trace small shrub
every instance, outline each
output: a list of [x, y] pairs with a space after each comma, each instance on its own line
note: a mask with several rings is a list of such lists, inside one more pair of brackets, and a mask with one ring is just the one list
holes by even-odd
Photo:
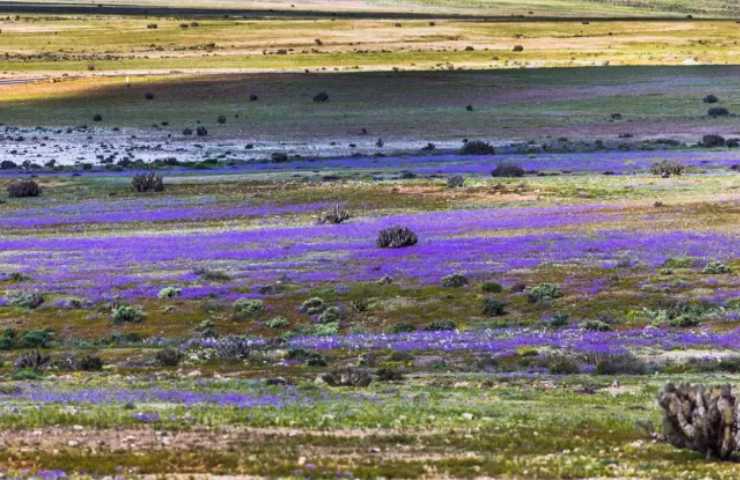
[[42, 354], [37, 350], [35, 351], [22, 354], [14, 361], [14, 367], [18, 370], [31, 370], [36, 372], [40, 371], [46, 367], [50, 361], [50, 357]]
[[97, 356], [91, 355], [85, 355], [77, 361], [77, 369], [84, 371], [98, 371], [102, 370], [104, 364], [101, 358]]
[[407, 247], [415, 245], [418, 241], [416, 234], [408, 228], [398, 226], [385, 229], [380, 231], [376, 243], [379, 248], [398, 248]]
[[464, 184], [465, 180], [463, 176], [453, 176], [447, 179], [447, 187], [452, 189], [456, 188], [460, 188], [464, 186]]
[[200, 277], [205, 280], [211, 281], [224, 282], [231, 280], [231, 277], [226, 273], [221, 271], [204, 268], [198, 268], [194, 270], [194, 273]]
[[327, 365], [327, 361], [320, 353], [312, 351], [308, 351], [300, 348], [290, 349], [287, 355], [287, 359], [297, 361], [304, 363], [309, 366], [316, 367], [322, 367]]
[[196, 333], [205, 338], [215, 338], [218, 336], [215, 325], [211, 319], [206, 319], [201, 322], [198, 325], [195, 329]]
[[713, 260], [709, 261], [702, 271], [702, 273], [707, 274], [727, 274], [732, 273], [731, 268], [719, 261]]
[[390, 333], [398, 334], [401, 333], [408, 333], [416, 331], [416, 327], [412, 324], [404, 322], [400, 322], [391, 326], [390, 330], [389, 328]]
[[667, 160], [662, 160], [653, 164], [650, 169], [650, 172], [655, 175], [659, 175], [665, 178], [672, 176], [679, 176], [683, 174], [685, 167], [681, 164], [675, 161]]
[[559, 328], [564, 327], [568, 325], [570, 319], [568, 314], [560, 312], [558, 312], [551, 317], [547, 323], [549, 327], [555, 328]]
[[340, 204], [336, 204], [334, 208], [328, 211], [320, 213], [318, 220], [318, 224], [340, 224], [348, 220], [351, 217], [350, 212], [340, 206]]
[[469, 141], [464, 144], [460, 151], [460, 154], [465, 155], [491, 155], [495, 154], [495, 149], [493, 146], [486, 142], [478, 140], [473, 141]]
[[730, 113], [728, 109], [723, 107], [712, 107], [707, 112], [708, 116], [713, 117], [711, 118], [725, 117], [730, 115]]
[[706, 148], [711, 148], [722, 147], [726, 145], [726, 141], [724, 137], [714, 134], [703, 135], [702, 141], [702, 145]]
[[131, 323], [140, 323], [144, 320], [145, 316], [144, 312], [140, 308], [128, 305], [117, 305], [112, 311], [112, 320], [114, 324]]
[[690, 268], [694, 266], [696, 262], [696, 259], [692, 257], [671, 257], [666, 259], [662, 266], [665, 268], [677, 269], [682, 268]]
[[165, 367], [176, 367], [180, 362], [182, 357], [180, 353], [176, 350], [171, 348], [166, 348], [156, 352], [155, 359], [158, 364]]
[[226, 117], [227, 116], [221, 115], [217, 117], [217, 123], [221, 124], [225, 124], [227, 120]]
[[483, 300], [482, 313], [487, 316], [492, 317], [505, 315], [506, 312], [505, 309], [506, 304], [496, 299], [489, 298]]
[[16, 181], [9, 184], [6, 189], [9, 197], [14, 198], [36, 197], [41, 194], [41, 190], [38, 184], [32, 180], [26, 180], [24, 181]]
[[33, 309], [37, 308], [43, 304], [45, 300], [44, 296], [42, 294], [34, 292], [22, 292], [12, 295], [9, 299], [9, 305], [16, 307], [24, 308], [29, 309]]
[[703, 98], [703, 102], [709, 104], [719, 103], [717, 102], [719, 101], [718, 97], [712, 94], [709, 94]]
[[503, 287], [499, 283], [490, 281], [482, 283], [481, 286], [481, 290], [486, 293], [499, 293], [503, 291]]
[[335, 323], [341, 320], [341, 311], [337, 306], [332, 306], [325, 309], [319, 316], [317, 320], [320, 324], [324, 324]]
[[524, 51], [524, 47], [521, 45], [515, 45], [512, 50], [513, 52], [518, 53], [522, 52]]
[[451, 320], [435, 320], [428, 325], [425, 329], [427, 331], [452, 331], [457, 329], [457, 326], [455, 322]]
[[271, 161], [274, 163], [281, 163], [288, 162], [289, 158], [288, 154], [285, 152], [273, 152], [271, 155]]
[[585, 330], [594, 331], [604, 332], [612, 330], [611, 326], [607, 323], [601, 320], [589, 320], [585, 322], [582, 325]]
[[196, 135], [200, 137], [203, 137], [208, 135], [208, 133], [207, 129], [203, 126], [200, 126], [196, 128]]
[[363, 370], [352, 368], [347, 368], [340, 370], [336, 370], [323, 374], [320, 378], [327, 384], [334, 387], [366, 387], [371, 383], [372, 379], [369, 373]]
[[174, 287], [165, 287], [158, 292], [158, 298], [163, 299], [172, 299], [180, 296], [182, 291], [180, 288]]
[[299, 308], [300, 312], [310, 315], [316, 315], [322, 313], [326, 309], [326, 305], [323, 299], [319, 297], [312, 297], [303, 302]]
[[241, 299], [237, 299], [233, 304], [234, 314], [239, 317], [254, 317], [265, 311], [264, 303], [262, 300], [256, 299], [243, 298]]
[[151, 171], [150, 173], [142, 175], [136, 175], [132, 178], [131, 185], [134, 191], [141, 193], [150, 192], [161, 192], [165, 189], [162, 177]]
[[562, 297], [562, 293], [558, 285], [550, 283], [544, 283], [528, 288], [526, 292], [528, 300], [532, 303], [544, 303]]
[[11, 328], [6, 328], [0, 335], [0, 350], [11, 350], [16, 346], [17, 334], [15, 330]]
[[271, 319], [266, 322], [267, 326], [272, 329], [281, 329], [286, 327], [289, 325], [289, 321], [285, 317], [279, 316]]
[[508, 163], [499, 163], [491, 173], [492, 177], [496, 177], [513, 178], [522, 177], [526, 174], [523, 168], [517, 165]]
[[316, 103], [324, 103], [328, 101], [329, 99], [329, 95], [325, 92], [321, 92], [319, 93], [313, 97], [313, 101]]
[[543, 362], [545, 366], [551, 374], [560, 375], [580, 374], [580, 367], [576, 359], [566, 355], [551, 355], [546, 357]]
[[610, 355], [598, 361], [596, 365], [596, 373], [600, 375], [617, 375], [621, 374], [634, 375], [640, 375], [648, 372], [648, 367], [646, 363], [629, 353], [617, 355]]
[[404, 378], [403, 372], [399, 369], [388, 367], [382, 367], [375, 371], [377, 377], [379, 381], [386, 382], [395, 382], [402, 381]]
[[44, 348], [48, 347], [50, 342], [53, 337], [53, 332], [50, 330], [31, 330], [23, 333], [20, 337], [18, 343], [21, 348]]
[[443, 287], [448, 288], [459, 288], [468, 285], [469, 281], [464, 275], [455, 273], [447, 276], [443, 277], [441, 283]]

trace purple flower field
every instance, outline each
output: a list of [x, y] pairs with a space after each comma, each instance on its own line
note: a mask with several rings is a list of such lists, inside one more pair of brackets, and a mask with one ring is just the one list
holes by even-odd
[[304, 337], [292, 339], [290, 343], [293, 347], [322, 350], [385, 350], [419, 352], [429, 351], [446, 352], [483, 352], [498, 356], [516, 353], [518, 349], [528, 347], [547, 347], [557, 350], [590, 355], [613, 355], [644, 348], [652, 348], [664, 351], [689, 348], [740, 349], [740, 329], [719, 333], [706, 330], [684, 331], [648, 327], [641, 329], [633, 329], [617, 332], [607, 332], [591, 331], [579, 328], [570, 328], [558, 330], [521, 328], [491, 329], [471, 331], [416, 332], [400, 334], [363, 334], [340, 336]]
[[93, 225], [128, 223], [152, 223], [214, 221], [293, 214], [314, 213], [326, 207], [328, 203], [317, 203], [281, 206], [271, 205], [251, 206], [253, 205], [233, 206], [218, 204], [214, 198], [198, 198], [192, 201], [172, 197], [143, 200], [139, 199], [120, 200], [111, 202], [86, 201], [75, 204], [38, 208], [26, 208], [13, 210], [0, 219], [0, 229], [16, 230], [71, 225], [77, 225], [81, 228]]
[[[184, 298], [195, 298], [213, 294], [233, 297], [233, 286], [257, 285], [283, 278], [300, 283], [370, 281], [389, 275], [423, 283], [433, 283], [453, 272], [481, 275], [533, 268], [546, 264], [588, 265], [609, 268], [626, 256], [655, 268], [671, 256], [691, 256], [700, 259], [732, 259], [740, 249], [740, 238], [729, 234], [683, 231], [633, 231], [620, 229], [619, 222], [624, 218], [621, 209], [595, 205], [534, 208], [509, 208], [447, 211], [392, 215], [376, 218], [358, 218], [340, 225], [266, 226], [257, 230], [226, 230], [128, 235], [32, 236], [0, 239], [3, 262], [10, 271], [18, 271], [33, 279], [33, 288], [41, 292], [74, 295], [93, 301], [120, 296], [125, 298], [152, 297], [165, 285], [180, 286]], [[396, 225], [407, 225], [419, 234], [420, 242], [412, 248], [386, 250], [376, 248], [374, 240], [379, 230]], [[232, 279], [232, 283], [205, 282], [193, 271], [199, 268], [223, 269]], [[143, 212], [133, 211], [125, 218], [140, 219]], [[167, 215], [174, 218], [173, 209], [167, 208]], [[191, 214], [189, 206], [180, 218]], [[143, 214], [157, 216], [158, 212], [154, 210]], [[291, 211], [304, 210], [305, 205]]]
[[17, 392], [8, 394], [0, 394], [0, 401], [7, 400], [22, 400], [36, 403], [69, 404], [88, 404], [99, 405], [122, 404], [157, 403], [168, 403], [189, 406], [208, 404], [224, 407], [246, 408], [267, 407], [281, 408], [286, 402], [297, 401], [297, 397], [294, 392], [288, 392], [279, 396], [275, 395], [254, 395], [237, 392], [216, 392], [210, 393], [182, 390], [166, 390], [158, 388], [134, 389], [107, 389], [103, 388], [93, 389], [58, 390], [29, 385], [22, 388]]

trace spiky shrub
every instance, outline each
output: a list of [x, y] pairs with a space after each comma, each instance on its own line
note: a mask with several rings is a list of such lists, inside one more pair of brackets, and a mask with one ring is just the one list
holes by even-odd
[[162, 192], [165, 188], [162, 177], [153, 172], [141, 175], [135, 175], [132, 179], [131, 183], [132, 187], [135, 191], [140, 193], [153, 192]]
[[413, 246], [418, 242], [418, 238], [416, 234], [407, 227], [395, 226], [380, 231], [376, 243], [379, 248], [399, 248]]
[[45, 300], [43, 295], [39, 293], [35, 292], [21, 292], [17, 293], [10, 297], [9, 304], [12, 306], [29, 309], [33, 309], [37, 308], [43, 304]]
[[244, 318], [249, 318], [257, 316], [266, 310], [265, 309], [263, 300], [255, 299], [243, 298], [236, 300], [233, 304], [233, 309], [235, 317]]
[[144, 320], [145, 316], [144, 312], [140, 308], [128, 305], [118, 305], [112, 309], [111, 317], [114, 324], [133, 323], [140, 323]]
[[490, 144], [486, 142], [478, 140], [473, 141], [469, 141], [464, 144], [460, 151], [460, 154], [465, 155], [491, 155], [495, 154], [495, 148]]
[[182, 292], [180, 288], [174, 287], [165, 287], [158, 292], [158, 298], [163, 299], [172, 299], [180, 296], [181, 292]]
[[451, 274], [443, 277], [441, 283], [443, 287], [448, 288], [459, 288], [464, 286], [469, 283], [468, 279], [464, 275], [457, 273]]
[[493, 298], [488, 298], [483, 300], [482, 313], [485, 315], [491, 317], [497, 316], [501, 316], [505, 314], [505, 303]]
[[182, 356], [179, 351], [171, 348], [167, 348], [160, 350], [156, 353], [155, 358], [156, 362], [160, 365], [166, 367], [173, 367], [177, 366], [180, 362]]
[[351, 217], [350, 213], [339, 204], [336, 204], [334, 208], [328, 211], [322, 212], [319, 214], [318, 221], [319, 224], [340, 224], [346, 221]]
[[46, 367], [50, 361], [50, 357], [42, 354], [37, 350], [35, 351], [22, 354], [15, 360], [14, 365], [17, 370], [28, 370], [39, 371]]
[[703, 272], [705, 274], [725, 274], [732, 273], [732, 269], [720, 261], [712, 260], [704, 267]]
[[36, 197], [41, 194], [41, 190], [38, 184], [33, 180], [26, 180], [24, 181], [16, 181], [9, 184], [6, 189], [9, 197], [13, 198]]
[[492, 177], [513, 178], [523, 177], [525, 174], [525, 170], [518, 165], [510, 163], [499, 163], [494, 169], [491, 173]]
[[558, 285], [550, 283], [544, 283], [528, 288], [526, 292], [528, 300], [532, 303], [544, 303], [562, 297], [562, 293]]
[[707, 387], [700, 385], [681, 384], [677, 386], [669, 382], [658, 396], [658, 402], [663, 412], [663, 434], [667, 442], [678, 448], [697, 451], [707, 458], [729, 459], [737, 452], [739, 445], [737, 400], [730, 385]]

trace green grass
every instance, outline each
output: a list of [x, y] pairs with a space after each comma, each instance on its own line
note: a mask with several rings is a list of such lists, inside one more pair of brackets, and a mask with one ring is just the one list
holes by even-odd
[[[129, 86], [122, 77], [97, 82], [86, 80], [28, 86], [0, 101], [0, 123], [31, 126], [89, 124], [96, 113], [103, 115], [99, 126], [149, 129], [153, 123], [170, 122], [164, 130], [177, 134], [199, 120], [209, 128], [210, 136], [260, 138], [278, 142], [283, 140], [328, 142], [340, 135], [359, 136], [360, 127], [386, 139], [451, 140], [477, 136], [506, 140], [564, 136], [574, 138], [613, 137], [620, 133], [664, 135], [688, 133], [700, 136], [709, 129], [730, 134], [735, 131], [735, 118], [709, 119], [702, 98], [710, 92], [720, 97], [722, 104], [732, 111], [740, 109], [740, 90], [736, 67], [638, 67], [512, 70], [489, 72], [431, 72], [327, 74], [318, 75], [274, 74], [215, 76], [192, 78], [134, 80]], [[311, 99], [319, 91], [330, 92], [330, 102], [316, 105]], [[624, 121], [610, 122], [611, 113], [622, 113]], [[215, 122], [220, 114], [228, 117], [225, 126]], [[261, 96], [258, 102], [248, 101], [251, 93]], [[155, 94], [155, 100], [145, 100], [147, 91]], [[474, 105], [474, 113], [464, 110], [467, 104]]]

